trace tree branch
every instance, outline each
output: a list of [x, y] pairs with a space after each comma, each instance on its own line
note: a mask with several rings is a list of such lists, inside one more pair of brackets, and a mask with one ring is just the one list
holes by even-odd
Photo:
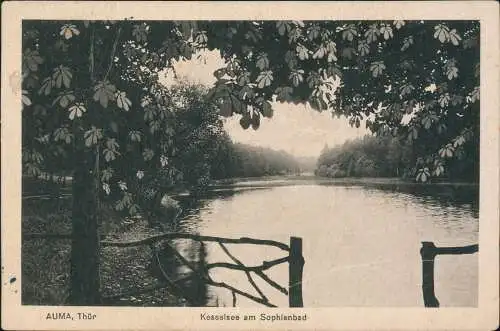
[[276, 265], [286, 262], [288, 262], [289, 258], [288, 256], [282, 258], [270, 261], [264, 261], [262, 265], [254, 266], [242, 266], [237, 264], [233, 264], [224, 262], [219, 262], [208, 264], [206, 265], [206, 269], [209, 269], [219, 267], [224, 267], [230, 269], [246, 271], [255, 271], [259, 270], [261, 271], [266, 270]]
[[114, 58], [116, 50], [117, 45], [118, 43], [122, 28], [123, 27], [119, 26], [118, 29], [112, 48], [110, 58], [110, 62], [107, 70], [105, 75], [103, 79], [103, 81], [106, 81], [112, 69], [114, 62]]
[[175, 239], [190, 239], [201, 242], [201, 241], [237, 244], [246, 244], [265, 245], [277, 247], [285, 251], [289, 251], [289, 246], [283, 243], [271, 240], [263, 240], [244, 237], [239, 238], [239, 239], [197, 235], [186, 233], [165, 233], [138, 240], [121, 242], [107, 241], [102, 241], [101, 243], [102, 247], [110, 246], [121, 247], [125, 247], [145, 245], [162, 240]]
[[279, 291], [286, 295], [288, 295], [288, 293], [287, 289], [284, 288], [274, 281], [269, 277], [261, 270], [254, 270], [255, 273], [267, 282], [273, 287]]
[[437, 254], [444, 254], [448, 255], [457, 254], [470, 254], [478, 252], [478, 245], [476, 244], [472, 245], [460, 247], [436, 247], [435, 252]]
[[[268, 307], [277, 307], [276, 305], [272, 304], [268, 301], [267, 301], [245, 292], [231, 286], [223, 282], [218, 282], [210, 281], [206, 284], [217, 287], [225, 288], [233, 292], [234, 293], [239, 294], [247, 298], [256, 302], [264, 305]], [[233, 303], [234, 301], [234, 295], [233, 297]]]
[[[268, 299], [260, 289], [255, 282], [252, 277], [249, 270], [244, 270], [248, 280], [250, 283], [264, 300], [268, 301]], [[219, 243], [220, 246], [223, 250], [234, 262], [243, 267], [245, 267], [243, 263], [229, 252], [229, 250], [225, 247], [223, 243]]]
[[90, 79], [93, 84], [95, 78], [94, 76], [95, 70], [95, 66], [94, 47], [95, 31], [95, 27], [93, 24], [92, 27], [90, 40], [90, 44], [89, 61], [89, 67]]

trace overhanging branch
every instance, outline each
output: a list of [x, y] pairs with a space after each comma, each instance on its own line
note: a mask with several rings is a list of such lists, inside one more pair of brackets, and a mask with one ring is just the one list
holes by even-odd
[[121, 32], [122, 28], [123, 27], [119, 26], [118, 29], [112, 48], [111, 54], [110, 57], [110, 62], [107, 70], [103, 79], [103, 81], [106, 81], [112, 69], [117, 46]]

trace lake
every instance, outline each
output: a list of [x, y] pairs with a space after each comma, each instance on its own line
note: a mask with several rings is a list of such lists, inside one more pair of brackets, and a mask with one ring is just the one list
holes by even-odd
[[[303, 254], [305, 261], [303, 277], [303, 293], [304, 307], [367, 306], [382, 307], [423, 307], [421, 284], [421, 258], [419, 252], [422, 241], [433, 241], [436, 246], [463, 246], [478, 243], [479, 218], [478, 203], [478, 185], [423, 185], [394, 182], [378, 183], [349, 182], [321, 179], [291, 180], [279, 178], [271, 180], [242, 181], [215, 187], [207, 197], [191, 205], [184, 203], [185, 210], [178, 226], [184, 232], [233, 238], [246, 237], [277, 240], [288, 244], [291, 236], [301, 237], [303, 241]], [[467, 255], [455, 255], [437, 256], [435, 267], [435, 293], [442, 306], [476, 306], [478, 293], [478, 253]], [[231, 253], [247, 265], [254, 265], [285, 256], [287, 252], [271, 247], [232, 244], [227, 246]], [[219, 268], [209, 271], [213, 278], [258, 296], [244, 272]], [[207, 291], [206, 305], [232, 306], [232, 294], [224, 289], [209, 287]], [[280, 307], [288, 307], [288, 297], [255, 276], [255, 281], [272, 303]], [[232, 262], [219, 245], [211, 243], [206, 245], [203, 259], [207, 262]], [[286, 289], [288, 282], [288, 264], [284, 263], [266, 271], [268, 276]], [[196, 259], [199, 246], [188, 240], [176, 240], [175, 245], [185, 256]], [[238, 295], [237, 307], [257, 307], [261, 305]]]

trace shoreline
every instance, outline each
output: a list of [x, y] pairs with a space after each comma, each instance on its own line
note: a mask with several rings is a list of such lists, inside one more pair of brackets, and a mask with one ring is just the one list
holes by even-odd
[[[208, 192], [236, 188], [263, 188], [283, 186], [302, 185], [398, 185], [402, 186], [433, 187], [467, 187], [474, 188], [479, 187], [479, 183], [471, 182], [451, 182], [447, 181], [426, 183], [420, 183], [396, 177], [353, 177], [333, 178], [317, 176], [316, 175], [286, 175], [255, 177], [241, 177], [212, 180], [207, 188]], [[29, 180], [23, 184], [22, 199], [48, 197], [47, 192], [44, 194], [35, 189], [30, 191], [29, 186], [39, 186], [43, 187], [44, 179], [35, 179], [24, 176], [23, 180]], [[71, 197], [71, 178], [69, 177], [61, 192], [66, 197]], [[176, 191], [168, 193], [171, 196], [183, 196], [190, 194], [186, 191]]]
[[459, 186], [478, 187], [480, 183], [470, 182], [452, 182], [448, 181], [427, 183], [420, 183], [395, 177], [351, 177], [335, 178], [323, 177], [312, 175], [307, 175], [301, 176], [293, 175], [287, 176], [248, 177], [223, 179], [215, 180], [209, 185], [210, 189], [230, 186], [233, 187], [244, 187], [256, 185], [259, 186], [268, 186], [309, 184], [338, 184], [353, 185], [357, 184], [366, 185], [408, 185], [425, 187], [442, 186]]

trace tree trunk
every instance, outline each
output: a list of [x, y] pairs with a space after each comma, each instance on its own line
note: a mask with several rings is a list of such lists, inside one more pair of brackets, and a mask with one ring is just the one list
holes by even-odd
[[[71, 305], [95, 305], [100, 303], [99, 248], [98, 219], [98, 210], [96, 186], [96, 179], [93, 173], [93, 163], [88, 154], [84, 153], [83, 148], [78, 148], [74, 158], [75, 164], [74, 169], [72, 191], [73, 198], [72, 217], [72, 231], [73, 237], [71, 251], [71, 276], [70, 301]], [[75, 142], [78, 147], [83, 147], [83, 136], [80, 141]]]

